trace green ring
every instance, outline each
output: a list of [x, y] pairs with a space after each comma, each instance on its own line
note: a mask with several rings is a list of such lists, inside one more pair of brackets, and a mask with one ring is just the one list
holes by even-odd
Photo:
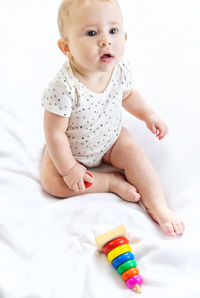
[[137, 267], [137, 262], [136, 264], [135, 260], [129, 260], [120, 265], [117, 269], [118, 273], [121, 274], [125, 271], [131, 268], [136, 267]]

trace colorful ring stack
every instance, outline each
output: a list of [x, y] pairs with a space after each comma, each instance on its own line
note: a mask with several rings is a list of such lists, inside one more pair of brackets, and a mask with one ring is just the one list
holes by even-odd
[[108, 259], [116, 269], [126, 283], [127, 287], [131, 289], [135, 288], [137, 293], [141, 293], [141, 290], [139, 286], [143, 281], [142, 277], [139, 274], [139, 270], [137, 269], [137, 265], [134, 259], [134, 255], [132, 253], [132, 249], [127, 238], [123, 237], [119, 237], [104, 245], [103, 249], [103, 253], [107, 256]]

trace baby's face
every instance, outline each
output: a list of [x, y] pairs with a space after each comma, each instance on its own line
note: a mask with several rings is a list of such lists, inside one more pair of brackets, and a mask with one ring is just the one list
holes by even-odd
[[120, 9], [117, 4], [106, 2], [96, 1], [92, 3], [83, 3], [78, 7], [72, 8], [71, 15], [71, 22], [67, 30], [67, 34], [68, 44], [73, 64], [83, 70], [90, 72], [105, 72], [111, 70], [123, 57], [125, 46], [125, 34], [123, 28], [123, 22]]

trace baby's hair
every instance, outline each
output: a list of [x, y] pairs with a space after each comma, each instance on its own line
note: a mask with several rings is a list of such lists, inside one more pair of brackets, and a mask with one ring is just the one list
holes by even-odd
[[61, 2], [58, 12], [58, 16], [57, 19], [58, 27], [60, 34], [61, 37], [64, 38], [66, 37], [64, 27], [65, 29], [65, 25], [70, 23], [70, 9], [71, 9], [73, 5], [77, 5], [84, 2], [93, 2], [98, 1], [107, 2], [111, 2], [116, 4], [119, 5], [118, 1], [116, 0], [62, 0], [62, 4]]

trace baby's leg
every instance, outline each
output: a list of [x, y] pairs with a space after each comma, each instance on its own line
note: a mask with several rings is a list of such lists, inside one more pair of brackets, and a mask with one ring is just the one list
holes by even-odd
[[124, 199], [130, 201], [135, 201], [139, 200], [140, 196], [136, 191], [134, 187], [128, 183], [120, 173], [103, 173], [91, 172], [94, 178], [94, 182], [92, 186], [81, 192], [75, 192], [69, 189], [65, 183], [62, 177], [58, 172], [50, 158], [47, 149], [45, 150], [42, 163], [41, 174], [41, 182], [44, 189], [46, 191], [52, 195], [57, 197], [64, 198], [75, 196], [83, 194], [99, 192], [111, 192], [115, 193]]
[[106, 154], [104, 157], [104, 160], [110, 163], [117, 168], [124, 170], [127, 180], [136, 187], [147, 210], [151, 215], [170, 236], [183, 233], [184, 229], [184, 225], [182, 221], [178, 218], [176, 214], [169, 209], [166, 203], [160, 181], [158, 176], [141, 147], [131, 136], [126, 129], [122, 128], [120, 135], [118, 139], [112, 147]]

